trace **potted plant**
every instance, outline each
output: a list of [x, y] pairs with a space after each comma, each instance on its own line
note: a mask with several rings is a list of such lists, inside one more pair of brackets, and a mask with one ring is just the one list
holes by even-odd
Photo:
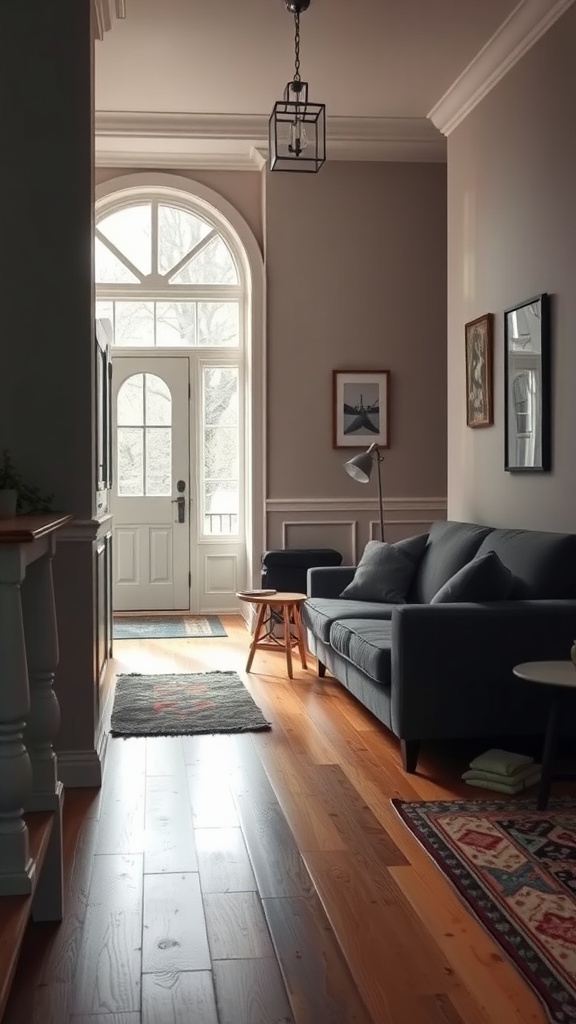
[[54, 495], [43, 496], [37, 487], [30, 486], [24, 482], [11, 457], [8, 449], [4, 449], [0, 458], [0, 518], [12, 517], [18, 513], [25, 514], [31, 514], [51, 511], [50, 506]]

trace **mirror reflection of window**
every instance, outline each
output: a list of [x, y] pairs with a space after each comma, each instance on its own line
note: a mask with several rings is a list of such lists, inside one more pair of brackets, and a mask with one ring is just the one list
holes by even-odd
[[550, 412], [550, 296], [545, 292], [535, 298], [505, 311], [505, 420], [505, 470], [549, 470], [551, 462]]
[[512, 351], [532, 352], [536, 353], [541, 351], [541, 333], [539, 304], [532, 303], [509, 312], [508, 335]]
[[537, 376], [532, 370], [523, 370], [514, 377], [512, 388], [513, 405], [516, 425], [516, 464], [521, 467], [534, 465], [537, 452], [538, 439], [536, 425], [536, 413], [538, 397], [538, 383]]

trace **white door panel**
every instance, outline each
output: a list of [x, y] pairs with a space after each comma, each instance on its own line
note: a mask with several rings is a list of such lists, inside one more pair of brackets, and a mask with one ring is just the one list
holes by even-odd
[[137, 527], [123, 528], [116, 526], [114, 534], [114, 549], [115, 575], [116, 581], [126, 584], [140, 584], [139, 571], [140, 567], [139, 550], [140, 533]]
[[189, 422], [189, 364], [187, 358], [169, 357], [160, 359], [118, 357], [114, 359], [112, 396], [114, 451], [114, 482], [112, 500], [115, 528], [114, 551], [114, 609], [119, 610], [172, 610], [189, 608], [190, 537]]

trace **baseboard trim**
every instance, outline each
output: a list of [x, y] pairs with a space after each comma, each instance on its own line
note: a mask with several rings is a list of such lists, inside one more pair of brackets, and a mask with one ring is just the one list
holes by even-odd
[[102, 781], [102, 766], [98, 751], [94, 750], [71, 750], [57, 751], [58, 771], [58, 778], [66, 788], [100, 788]]

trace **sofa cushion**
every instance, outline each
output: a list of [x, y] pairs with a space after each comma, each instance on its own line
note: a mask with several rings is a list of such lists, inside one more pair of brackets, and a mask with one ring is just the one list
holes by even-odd
[[511, 570], [513, 578], [513, 588], [510, 595], [511, 599], [559, 599], [576, 597], [576, 535], [532, 530], [508, 529], [494, 529], [483, 541], [478, 551], [478, 556], [494, 550], [504, 565]]
[[365, 619], [349, 619], [333, 622], [330, 632], [330, 644], [336, 651], [375, 681], [385, 686], [391, 686], [391, 621]]
[[431, 604], [455, 602], [484, 602], [506, 600], [510, 595], [513, 584], [512, 572], [501, 562], [496, 552], [492, 551], [482, 556], [477, 556], [470, 562], [457, 571], [438, 591], [431, 600]]
[[314, 635], [326, 643], [330, 643], [330, 631], [332, 624], [335, 620], [352, 618], [357, 619], [364, 618], [384, 620], [389, 619], [395, 606], [376, 602], [364, 602], [341, 599], [327, 598], [309, 598], [301, 605], [301, 616], [303, 625], [312, 631]]
[[376, 540], [367, 543], [352, 580], [340, 595], [342, 598], [366, 601], [380, 601], [388, 603], [404, 603], [417, 568], [418, 562], [426, 543], [426, 534], [419, 537], [409, 538], [396, 544], [390, 544]]
[[431, 527], [426, 548], [421, 559], [411, 588], [407, 598], [408, 602], [429, 603], [438, 591], [459, 569], [472, 560], [485, 538], [491, 533], [491, 528], [475, 524], [452, 521], [436, 521]]

